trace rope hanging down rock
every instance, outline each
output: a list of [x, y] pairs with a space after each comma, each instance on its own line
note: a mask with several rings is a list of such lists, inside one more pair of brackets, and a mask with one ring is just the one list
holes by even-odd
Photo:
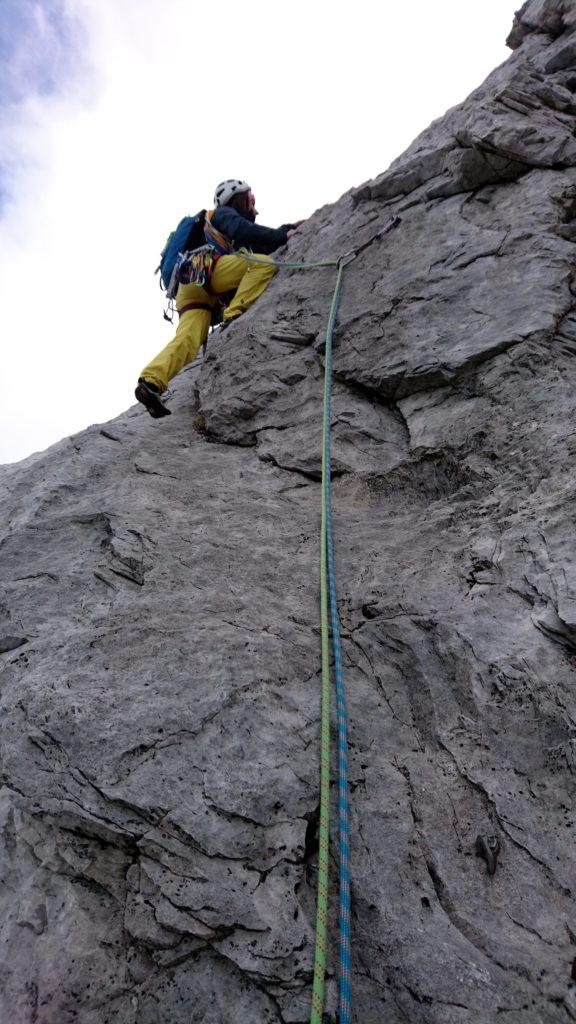
[[339, 849], [339, 1024], [352, 1024], [352, 983], [350, 903], [350, 848], [347, 719], [334, 561], [333, 527], [331, 493], [331, 398], [333, 335], [339, 307], [344, 268], [372, 243], [395, 228], [400, 222], [400, 218], [393, 218], [364, 244], [341, 257], [337, 264], [338, 272], [328, 320], [326, 335], [323, 411], [321, 541], [320, 562], [322, 657], [322, 699], [319, 848], [315, 959], [310, 1024], [322, 1024], [326, 952], [329, 868], [330, 715], [330, 678], [328, 604], [330, 611], [338, 728], [338, 827]]
[[[306, 263], [274, 261], [276, 266], [297, 269], [308, 269], [332, 266], [337, 267], [337, 278], [331, 304], [326, 333], [323, 410], [320, 565], [321, 665], [322, 670], [319, 847], [315, 950], [312, 1001], [310, 1024], [322, 1024], [326, 967], [329, 869], [330, 727], [330, 630], [332, 638], [338, 729], [338, 826], [339, 848], [339, 1024], [352, 1024], [352, 976], [350, 927], [349, 804], [347, 718], [335, 576], [331, 492], [331, 400], [333, 335], [339, 307], [344, 270], [360, 253], [399, 225], [400, 217], [393, 217], [366, 242], [335, 260]], [[264, 262], [251, 254], [237, 252], [249, 261]]]

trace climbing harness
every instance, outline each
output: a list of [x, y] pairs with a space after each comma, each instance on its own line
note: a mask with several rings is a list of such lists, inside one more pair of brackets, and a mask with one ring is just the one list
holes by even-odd
[[[326, 330], [325, 363], [323, 398], [320, 577], [321, 651], [321, 735], [319, 842], [315, 949], [310, 1024], [322, 1024], [326, 965], [329, 873], [330, 728], [330, 635], [331, 631], [338, 727], [338, 826], [339, 848], [339, 1024], [352, 1024], [352, 979], [350, 927], [349, 805], [347, 717], [335, 575], [331, 491], [331, 397], [333, 336], [339, 307], [344, 269], [372, 244], [397, 227], [402, 219], [393, 216], [383, 227], [364, 243], [337, 259], [316, 261], [312, 263], [272, 261], [275, 266], [293, 269], [336, 267], [337, 275]], [[270, 262], [244, 250], [232, 253], [255, 263]]]

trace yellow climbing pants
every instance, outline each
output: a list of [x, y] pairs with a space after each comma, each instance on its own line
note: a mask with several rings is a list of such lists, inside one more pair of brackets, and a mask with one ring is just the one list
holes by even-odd
[[[276, 271], [272, 258], [254, 253], [262, 263], [250, 262], [248, 253], [246, 258], [229, 254], [220, 257], [213, 268], [211, 283], [213, 294], [209, 294], [205, 289], [197, 285], [180, 285], [176, 297], [176, 308], [180, 309], [192, 302], [201, 302], [211, 306], [215, 305], [217, 295], [236, 290], [234, 297], [223, 314], [225, 321], [233, 320], [247, 310], [266, 289]], [[182, 313], [175, 336], [168, 344], [141, 372], [140, 377], [164, 391], [172, 378], [185, 366], [194, 360], [202, 344], [207, 338], [211, 320], [211, 312], [207, 309], [192, 309]]]

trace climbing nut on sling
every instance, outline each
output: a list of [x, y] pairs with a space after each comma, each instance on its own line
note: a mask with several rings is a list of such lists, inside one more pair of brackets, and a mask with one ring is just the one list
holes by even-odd
[[495, 873], [497, 865], [497, 859], [501, 849], [500, 843], [497, 837], [479, 834], [476, 839], [475, 848], [477, 856], [481, 856], [486, 861], [488, 874], [492, 875]]

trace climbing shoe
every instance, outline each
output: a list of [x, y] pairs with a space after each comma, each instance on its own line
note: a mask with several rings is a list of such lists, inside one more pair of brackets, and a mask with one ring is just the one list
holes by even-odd
[[160, 418], [171, 414], [171, 410], [162, 402], [160, 389], [154, 384], [139, 378], [138, 384], [135, 390], [135, 396], [140, 403], [143, 404], [149, 413], [154, 418]]

